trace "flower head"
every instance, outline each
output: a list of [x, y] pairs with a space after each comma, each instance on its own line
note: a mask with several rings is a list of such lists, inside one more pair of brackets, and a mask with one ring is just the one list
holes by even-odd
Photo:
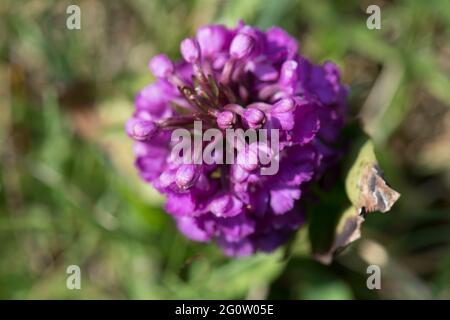
[[[211, 25], [200, 28], [195, 37], [182, 40], [180, 47], [182, 61], [172, 62], [166, 55], [157, 55], [148, 64], [157, 81], [141, 90], [135, 100], [136, 110], [126, 126], [127, 133], [135, 142], [136, 165], [143, 179], [167, 197], [166, 209], [175, 219], [179, 230], [190, 239], [197, 241], [216, 241], [226, 254], [232, 256], [248, 255], [258, 251], [272, 251], [282, 244], [303, 224], [306, 199], [305, 195], [336, 159], [340, 152], [331, 146], [336, 145], [345, 118], [347, 90], [341, 83], [338, 69], [331, 61], [317, 66], [299, 54], [297, 42], [282, 29], [274, 27], [265, 32], [241, 23], [235, 28], [230, 29], [220, 25]], [[177, 163], [173, 158], [174, 145], [170, 134], [176, 129], [194, 130], [194, 121], [203, 122], [203, 129], [212, 128], [222, 132], [232, 129], [267, 130], [277, 130], [279, 141], [277, 152], [273, 152], [273, 145], [242, 142], [244, 147], [232, 154], [236, 161], [224, 163]], [[270, 175], [261, 174], [268, 166], [257, 156], [262, 153], [270, 159], [279, 160], [279, 170]], [[211, 140], [202, 142], [202, 147], [212, 144]]]

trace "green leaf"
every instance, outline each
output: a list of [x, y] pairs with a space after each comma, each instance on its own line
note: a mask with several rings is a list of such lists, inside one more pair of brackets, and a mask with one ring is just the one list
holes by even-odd
[[383, 177], [383, 174], [379, 166], [375, 155], [373, 143], [369, 140], [362, 146], [357, 157], [348, 174], [345, 182], [347, 194], [352, 204], [359, 212], [363, 211], [368, 212], [376, 211], [385, 212], [389, 211], [393, 205], [399, 198], [400, 194], [388, 186]]
[[348, 173], [345, 184], [346, 190], [348, 197], [353, 205], [356, 206], [358, 205], [359, 197], [360, 193], [358, 185], [361, 178], [363, 169], [368, 166], [376, 164], [376, 159], [373, 145], [370, 141], [366, 141], [361, 148], [354, 163], [353, 164]]
[[[324, 211], [328, 213], [323, 215], [324, 210], [317, 211], [312, 215], [310, 223], [310, 238], [312, 243], [313, 253], [314, 257], [319, 261], [326, 264], [331, 263], [333, 255], [342, 248], [346, 247], [350, 243], [360, 238], [362, 225], [365, 213], [375, 211], [387, 212], [397, 200], [400, 194], [388, 186], [384, 179], [375, 154], [373, 144], [368, 138], [362, 145], [357, 153], [352, 165], [349, 170], [345, 180], [345, 188], [348, 198], [352, 205], [343, 210], [342, 205], [342, 201], [336, 201], [337, 196], [332, 193], [327, 193], [327, 197], [322, 197], [322, 202], [328, 203], [329, 210]], [[319, 206], [323, 207], [323, 203]]]
[[340, 249], [345, 247], [352, 242], [360, 238], [361, 233], [360, 230], [361, 226], [365, 219], [360, 215], [358, 213], [356, 209], [351, 206], [344, 211], [339, 220], [337, 224], [333, 243], [329, 248], [327, 252], [315, 253], [314, 255], [315, 259], [325, 264], [331, 264], [334, 253]]

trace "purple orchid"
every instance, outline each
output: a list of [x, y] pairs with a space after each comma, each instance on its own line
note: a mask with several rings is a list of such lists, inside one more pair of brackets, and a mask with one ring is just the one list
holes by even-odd
[[[167, 197], [166, 209], [175, 219], [179, 230], [189, 239], [205, 242], [215, 240], [228, 256], [244, 256], [260, 251], [270, 252], [285, 242], [304, 223], [305, 195], [311, 187], [336, 160], [339, 151], [332, 147], [337, 143], [347, 110], [346, 104], [347, 90], [341, 83], [338, 68], [329, 61], [322, 65], [315, 65], [299, 54], [297, 41], [280, 28], [274, 27], [265, 32], [240, 22], [234, 30], [220, 25], [211, 25], [200, 28], [195, 37], [181, 41], [182, 61], [174, 63], [166, 55], [156, 55], [148, 65], [157, 80], [140, 91], [135, 100], [136, 110], [126, 126], [127, 134], [135, 140], [136, 165], [142, 178]], [[171, 131], [178, 128], [192, 130], [193, 121], [202, 121], [206, 128], [216, 128], [222, 131], [232, 128], [279, 129], [279, 171], [274, 175], [262, 175], [258, 169], [263, 164], [243, 165], [237, 161], [232, 164], [178, 164], [171, 160]], [[252, 146], [246, 146], [242, 152], [251, 156]]]

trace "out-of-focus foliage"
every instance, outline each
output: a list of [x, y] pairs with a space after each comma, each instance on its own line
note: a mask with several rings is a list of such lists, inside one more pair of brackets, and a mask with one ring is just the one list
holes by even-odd
[[[66, 30], [66, 9], [71, 1], [6, 1], [0, 1], [0, 84], [0, 298], [257, 298], [337, 298], [450, 298], [450, 2], [445, 0], [351, 1], [265, 1], [261, 0], [77, 1], [82, 13], [82, 30]], [[333, 225], [345, 205], [340, 195], [346, 193], [342, 184], [327, 192], [329, 201], [317, 205], [315, 215], [329, 219], [311, 221], [311, 227], [302, 229], [286, 250], [239, 260], [227, 260], [214, 246], [194, 244], [178, 234], [170, 218], [161, 210], [162, 198], [138, 179], [132, 163], [131, 144], [123, 132], [123, 123], [132, 111], [134, 92], [153, 79], [146, 68], [149, 57], [164, 51], [174, 58], [179, 57], [178, 44], [182, 38], [192, 34], [198, 26], [214, 21], [234, 25], [238, 19], [266, 28], [277, 24], [300, 40], [302, 52], [318, 63], [330, 58], [342, 68], [344, 81], [351, 86], [350, 107], [353, 121], [360, 121], [373, 138], [378, 159], [387, 180], [403, 195], [390, 213], [369, 213], [362, 229], [362, 238], [341, 253], [329, 267], [311, 259], [308, 239]], [[382, 271], [382, 289], [371, 291], [366, 288], [366, 269], [369, 264], [379, 264]], [[367, 30], [365, 9], [371, 4], [381, 5], [382, 30]], [[73, 263], [82, 269], [82, 290], [66, 289], [66, 267]], [[363, 137], [349, 129], [348, 136], [356, 142]]]

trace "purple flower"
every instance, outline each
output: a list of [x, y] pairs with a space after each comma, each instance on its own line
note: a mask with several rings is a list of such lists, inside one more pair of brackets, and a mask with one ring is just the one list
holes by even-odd
[[[334, 146], [338, 145], [340, 131], [345, 121], [347, 88], [342, 85], [338, 68], [331, 61], [317, 66], [298, 53], [298, 42], [281, 29], [274, 27], [265, 32], [242, 23], [233, 29], [218, 25], [211, 25], [200, 28], [195, 37], [182, 40], [180, 47], [182, 61], [172, 62], [166, 55], [156, 55], [148, 65], [157, 80], [140, 91], [135, 98], [136, 111], [126, 125], [126, 132], [135, 142], [136, 165], [142, 178], [167, 197], [165, 210], [174, 217], [178, 228], [187, 238], [201, 242], [215, 241], [228, 256], [245, 256], [259, 251], [270, 252], [286, 242], [295, 231], [304, 224], [307, 195], [311, 188], [335, 162], [340, 153]], [[203, 121], [205, 130], [210, 127], [223, 132], [230, 129], [248, 129], [263, 130], [277, 129], [279, 136], [278, 153], [274, 153], [269, 145], [265, 145], [243, 142], [244, 146], [233, 155], [235, 161], [230, 164], [210, 163], [177, 163], [172, 156], [174, 144], [170, 136], [174, 129], [183, 128], [192, 132], [194, 121]], [[279, 170], [270, 176], [261, 173], [268, 166], [257, 156], [262, 153], [271, 159], [279, 158]], [[202, 147], [207, 147], [214, 142], [203, 142]]]

